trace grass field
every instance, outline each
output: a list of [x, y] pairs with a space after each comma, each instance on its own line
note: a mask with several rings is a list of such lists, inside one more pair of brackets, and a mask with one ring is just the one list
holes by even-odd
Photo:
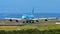
[[0, 26], [0, 30], [10, 31], [18, 29], [17, 28], [17, 26]]
[[[41, 26], [36, 24], [29, 24], [22, 26], [0, 26], [0, 30], [10, 31], [15, 30], [28, 29], [33, 29], [38, 28], [36, 29], [42, 30], [55, 29], [60, 29], [60, 25], [51, 25], [53, 24], [57, 21], [53, 20], [50, 20], [46, 22], [47, 21], [42, 20], [39, 22], [43, 23], [47, 23], [49, 25], [45, 25]], [[9, 22], [11, 21], [5, 20], [4, 21], [0, 21], [0, 24], [13, 23], [17, 23], [15, 21]], [[21, 22], [20, 20], [19, 24]]]
[[0, 26], [0, 30], [11, 31], [15, 30], [19, 30], [24, 29], [24, 30], [29, 29], [35, 29], [36, 28], [40, 30], [44, 30], [55, 29], [60, 29], [60, 25], [51, 25], [39, 26], [36, 24], [27, 24], [29, 25], [21, 26]]
[[49, 25], [41, 26], [34, 24], [35, 25], [31, 24], [33, 25], [27, 25], [19, 27], [21, 29], [32, 29], [36, 28], [40, 30], [44, 30], [53, 29], [60, 29], [60, 25]]

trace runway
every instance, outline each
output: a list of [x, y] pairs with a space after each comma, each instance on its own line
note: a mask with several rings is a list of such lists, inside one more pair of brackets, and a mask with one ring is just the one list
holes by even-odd
[[23, 24], [19, 23], [15, 23], [11, 24], [0, 24], [0, 26], [23, 26], [29, 24], [39, 24], [37, 23], [21, 23]]
[[40, 26], [47, 25], [55, 25], [57, 23], [52, 24], [54, 23], [51, 24], [45, 23], [11, 23], [7, 24], [0, 24], [0, 26], [23, 26], [29, 24], [36, 24]]

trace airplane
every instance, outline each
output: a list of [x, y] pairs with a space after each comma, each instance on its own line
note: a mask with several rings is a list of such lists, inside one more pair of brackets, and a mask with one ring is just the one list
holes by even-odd
[[[8, 17], [10, 18], [7, 17], [3, 19], [8, 20], [11, 22], [14, 20], [17, 22], [13, 24], [4, 24], [4, 25], [8, 26], [6, 25], [10, 26], [14, 26], [14, 25], [18, 26], [28, 24], [39, 24], [40, 22], [40, 20], [44, 20], [47, 21], [53, 19], [57, 19], [53, 17], [47, 18], [35, 18], [34, 11], [34, 7], [31, 13], [32, 14], [24, 14], [20, 17], [22, 18], [12, 18]], [[2, 25], [1, 23], [0, 25]], [[22, 24], [21, 25], [21, 23], [22, 23]]]
[[36, 18], [35, 19], [34, 13], [34, 9], [33, 7], [31, 14], [24, 14], [20, 17], [22, 18], [7, 18], [7, 17], [4, 19], [12, 21], [14, 20], [19, 21], [23, 20], [23, 23], [33, 23], [40, 22], [38, 20], [40, 19]]
[[16, 20], [16, 22], [20, 21], [24, 21], [21, 23], [32, 23], [30, 22], [35, 23], [40, 21], [38, 20], [42, 20], [42, 19], [46, 21], [56, 19], [56, 17], [52, 17], [46, 18], [35, 18], [34, 12], [34, 8], [33, 7], [31, 14], [24, 14], [20, 17], [22, 18], [4, 18], [11, 21], [14, 20]]

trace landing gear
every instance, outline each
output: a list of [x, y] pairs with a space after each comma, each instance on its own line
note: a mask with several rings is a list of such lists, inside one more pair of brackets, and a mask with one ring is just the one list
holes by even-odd
[[45, 21], [48, 21], [48, 19], [45, 19]]
[[23, 21], [23, 23], [34, 23], [34, 20], [25, 20], [27, 21]]
[[36, 22], [39, 22], [37, 19]]
[[12, 19], [9, 19], [9, 21], [12, 21]]
[[15, 21], [18, 22], [18, 20]]

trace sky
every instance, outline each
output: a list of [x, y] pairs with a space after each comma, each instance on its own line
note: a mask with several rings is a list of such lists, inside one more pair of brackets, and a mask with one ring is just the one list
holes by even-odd
[[34, 13], [60, 13], [60, 0], [0, 0], [0, 13], [31, 13], [31, 12], [34, 7]]

